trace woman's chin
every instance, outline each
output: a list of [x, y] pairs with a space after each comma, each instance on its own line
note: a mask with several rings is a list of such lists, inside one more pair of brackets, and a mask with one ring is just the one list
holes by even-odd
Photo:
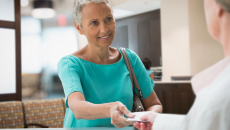
[[99, 46], [104, 47], [109, 47], [113, 44], [111, 43], [99, 43]]
[[99, 40], [98, 45], [102, 47], [107, 47], [111, 46], [113, 41], [111, 40], [109, 41], [100, 41]]

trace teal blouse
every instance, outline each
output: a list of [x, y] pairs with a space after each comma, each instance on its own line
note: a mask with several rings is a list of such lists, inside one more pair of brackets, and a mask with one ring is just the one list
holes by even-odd
[[[113, 102], [119, 101], [125, 105], [128, 109], [128, 110], [132, 111], [133, 101], [133, 97], [132, 84], [130, 80], [129, 73], [126, 66], [123, 56], [119, 61], [113, 64], [104, 65], [98, 64], [93, 63], [79, 58], [72, 55], [67, 55], [60, 60], [57, 68], [59, 77], [61, 79], [65, 94], [65, 103], [67, 107], [64, 122], [64, 128], [77, 127], [115, 127], [111, 123], [111, 118], [90, 120], [80, 119], [80, 120], [75, 118], [72, 111], [69, 108], [67, 100], [69, 95], [74, 92], [81, 92], [85, 96], [85, 100], [91, 103], [98, 104], [108, 103]], [[126, 51], [132, 65], [141, 89], [143, 95], [143, 99], [147, 98], [153, 91], [154, 84], [147, 73], [145, 68], [140, 59], [132, 50], [126, 49]], [[136, 88], [135, 90], [136, 94], [137, 92]], [[120, 49], [118, 49], [120, 52], [121, 53]]]
[[149, 76], [154, 72], [151, 70], [146, 70]]

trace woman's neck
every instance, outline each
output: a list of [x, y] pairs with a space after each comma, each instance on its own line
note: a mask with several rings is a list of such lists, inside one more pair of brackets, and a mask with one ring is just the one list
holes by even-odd
[[109, 47], [101, 47], [93, 45], [88, 44], [86, 47], [88, 54], [89, 58], [94, 61], [98, 63], [106, 64], [109, 63], [109, 60], [111, 56], [110, 52]]
[[224, 54], [225, 58], [229, 56], [230, 56], [230, 14], [224, 14], [227, 15], [223, 18], [223, 22], [221, 24], [221, 33], [220, 37], [221, 35], [220, 41], [223, 47]]

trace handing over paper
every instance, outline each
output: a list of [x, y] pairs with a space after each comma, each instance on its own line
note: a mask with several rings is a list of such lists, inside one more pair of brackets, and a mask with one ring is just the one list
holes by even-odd
[[143, 121], [139, 118], [141, 117], [150, 112], [135, 112], [131, 114], [135, 115], [135, 117], [133, 118], [129, 118], [125, 121], [131, 121], [144, 122], [149, 122], [147, 121]]

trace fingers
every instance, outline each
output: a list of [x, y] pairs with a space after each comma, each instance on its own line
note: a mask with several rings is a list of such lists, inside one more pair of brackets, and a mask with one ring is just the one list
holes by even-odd
[[148, 121], [149, 119], [148, 120], [150, 113], [148, 113], [143, 116], [139, 118], [144, 121]]
[[141, 128], [140, 123], [136, 122], [135, 124], [134, 122], [134, 126], [138, 129], [140, 129]]
[[152, 123], [154, 122], [156, 118], [159, 113], [154, 112], [150, 112], [146, 114], [140, 118], [141, 120], [148, 121]]
[[124, 113], [127, 117], [132, 118], [136, 116], [132, 114], [131, 113], [126, 107], [126, 106], [119, 102], [115, 102], [113, 107], [111, 107], [110, 111], [111, 121], [111, 125], [112, 123], [115, 127], [120, 128], [122, 128], [130, 125], [135, 123], [136, 122], [125, 121], [128, 119], [124, 117]]
[[137, 129], [142, 130], [151, 130], [152, 128], [152, 124], [150, 122], [144, 123], [140, 122], [136, 122], [135, 124], [134, 122], [134, 125]]
[[145, 124], [144, 123], [140, 123], [140, 130], [146, 130]]
[[151, 130], [152, 128], [152, 124], [149, 122], [144, 124], [146, 125], [145, 126], [146, 130]]
[[126, 120], [126, 119], [121, 112], [118, 111], [114, 111], [111, 116], [111, 123], [114, 124], [119, 124], [117, 123], [121, 124], [125, 124]]
[[118, 108], [118, 110], [125, 114], [128, 118], [132, 118], [136, 116], [132, 114], [131, 113], [128, 109], [127, 109], [125, 105], [121, 104], [123, 105], [119, 105]]

